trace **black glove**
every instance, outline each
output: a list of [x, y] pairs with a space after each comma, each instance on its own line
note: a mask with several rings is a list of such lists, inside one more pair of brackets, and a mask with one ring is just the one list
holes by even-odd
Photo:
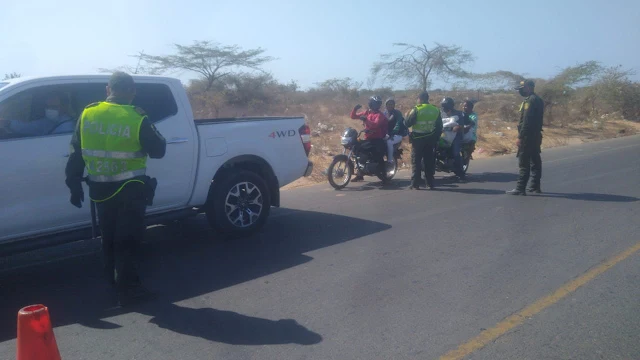
[[359, 110], [362, 106], [359, 104], [358, 104], [354, 107], [354, 111], [355, 111]]
[[68, 179], [65, 181], [71, 192], [70, 203], [78, 208], [82, 208], [82, 203], [84, 200], [84, 194], [81, 182], [76, 179]]
[[84, 194], [82, 190], [80, 191], [75, 191], [71, 193], [70, 202], [70, 203], [78, 208], [82, 208], [82, 202], [84, 202]]

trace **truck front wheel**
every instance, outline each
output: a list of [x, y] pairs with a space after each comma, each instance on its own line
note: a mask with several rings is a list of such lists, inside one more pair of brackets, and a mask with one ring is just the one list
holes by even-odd
[[249, 171], [241, 170], [222, 177], [219, 183], [214, 183], [213, 193], [207, 205], [206, 214], [208, 221], [213, 228], [230, 237], [241, 237], [250, 235], [261, 228], [264, 224], [270, 212], [271, 203], [268, 188], [265, 181], [258, 175]]

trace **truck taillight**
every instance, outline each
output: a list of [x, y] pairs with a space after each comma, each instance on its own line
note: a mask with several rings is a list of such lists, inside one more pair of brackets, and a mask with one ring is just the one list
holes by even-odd
[[308, 157], [311, 149], [311, 133], [310, 128], [308, 125], [304, 124], [304, 125], [300, 127], [299, 132], [303, 146], [307, 155]]

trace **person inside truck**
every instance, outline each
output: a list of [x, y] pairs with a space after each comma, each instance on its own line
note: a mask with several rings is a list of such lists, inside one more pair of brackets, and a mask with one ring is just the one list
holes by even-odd
[[[369, 99], [368, 106], [368, 110], [361, 112], [357, 111], [362, 107], [359, 103], [354, 107], [350, 115], [351, 119], [358, 119], [363, 121], [365, 125], [365, 141], [362, 142], [362, 149], [371, 152], [378, 164], [380, 173], [384, 173], [386, 169], [384, 158], [386, 151], [386, 145], [385, 138], [388, 132], [388, 119], [380, 110], [382, 103], [380, 96], [373, 96]], [[353, 181], [361, 181], [365, 178], [359, 171]]]
[[63, 99], [65, 98], [55, 93], [49, 93], [45, 99], [44, 110], [44, 117], [31, 121], [24, 121], [16, 119], [6, 119], [0, 118], [0, 127], [10, 136], [18, 136], [22, 137], [41, 136], [52, 134], [72, 133], [75, 127], [75, 121], [68, 114], [67, 108], [68, 104]]

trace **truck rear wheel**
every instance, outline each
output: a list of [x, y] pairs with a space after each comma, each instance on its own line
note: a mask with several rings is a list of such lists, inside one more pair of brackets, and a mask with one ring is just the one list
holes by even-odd
[[240, 170], [224, 176], [218, 184], [214, 183], [213, 193], [207, 205], [206, 214], [208, 221], [213, 228], [227, 236], [234, 238], [247, 236], [252, 234], [263, 226], [270, 212], [271, 203], [268, 188], [265, 181], [258, 175], [250, 171]]

